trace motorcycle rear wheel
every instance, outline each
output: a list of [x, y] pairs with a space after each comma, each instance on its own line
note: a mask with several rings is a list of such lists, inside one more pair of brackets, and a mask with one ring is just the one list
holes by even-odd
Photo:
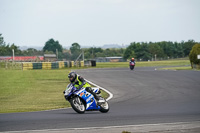
[[86, 109], [84, 104], [80, 98], [79, 97], [75, 97], [73, 98], [69, 101], [73, 109], [78, 113], [83, 114], [84, 113]]

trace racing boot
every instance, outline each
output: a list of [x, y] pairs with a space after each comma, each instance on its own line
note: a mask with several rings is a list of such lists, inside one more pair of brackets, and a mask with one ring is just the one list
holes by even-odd
[[105, 102], [105, 99], [101, 97], [99, 97], [98, 101], [97, 99], [97, 104], [101, 104]]
[[87, 91], [91, 93], [97, 101], [97, 104], [100, 104], [105, 102], [105, 100], [101, 97], [99, 97], [95, 92], [94, 93], [90, 87], [87, 87], [86, 90]]
[[104, 98], [103, 98], [99, 96], [94, 92], [90, 93], [93, 94], [94, 98], [97, 100], [97, 104], [100, 104], [105, 102]]

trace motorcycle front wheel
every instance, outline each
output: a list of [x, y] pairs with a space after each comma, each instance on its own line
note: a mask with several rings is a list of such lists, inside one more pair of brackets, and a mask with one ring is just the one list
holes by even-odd
[[72, 107], [76, 112], [81, 114], [85, 112], [86, 109], [84, 103], [82, 101], [79, 97], [75, 97], [71, 99], [69, 100], [71, 101], [69, 101]]
[[100, 110], [99, 111], [103, 113], [107, 113], [109, 110], [109, 106], [107, 101], [105, 101], [105, 102], [100, 104], [99, 107], [100, 105]]
[[130, 66], [130, 69], [133, 70], [134, 68], [134, 66]]

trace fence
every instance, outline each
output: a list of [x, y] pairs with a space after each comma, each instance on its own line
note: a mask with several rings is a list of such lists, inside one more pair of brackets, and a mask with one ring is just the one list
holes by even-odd
[[33, 63], [29, 62], [29, 63], [26, 62], [22, 64], [22, 69], [25, 70], [40, 69], [58, 69], [70, 67], [84, 67], [84, 61], [79, 61], [75, 63], [74, 61], [61, 61], [59, 62], [49, 62]]
[[70, 66], [69, 63], [71, 62], [66, 62], [60, 61], [62, 62], [44, 62], [38, 63], [26, 62], [22, 63], [22, 69], [25, 70], [40, 69], [56, 69], [68, 67]]
[[81, 67], [88, 66], [86, 67], [92, 66], [92, 63], [89, 63], [89, 65], [86, 61], [86, 63], [83, 61], [77, 61], [76, 63], [73, 61], [67, 61], [51, 62], [11, 62], [5, 61], [7, 62], [0, 62], [0, 68], [11, 69], [27, 70], [40, 69], [58, 69], [70, 67]]
[[6, 69], [11, 69], [18, 70], [22, 69], [22, 63], [16, 62], [3, 61], [3, 63], [1, 60], [0, 65], [0, 69], [3, 69], [1, 68]]

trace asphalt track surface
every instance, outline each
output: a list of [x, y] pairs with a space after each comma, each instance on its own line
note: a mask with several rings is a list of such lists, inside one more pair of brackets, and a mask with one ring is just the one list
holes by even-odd
[[36, 112], [18, 113], [0, 114], [0, 132], [7, 131], [19, 131], [53, 129], [55, 130], [60, 129], [68, 129], [94, 127], [104, 127], [117, 126], [130, 125], [153, 124], [167, 123], [194, 122], [200, 122], [200, 71], [175, 71], [157, 70], [153, 67], [142, 67], [138, 68], [136, 67], [134, 71], [131, 71], [127, 68], [97, 69], [76, 70], [77, 73], [92, 82], [108, 90], [113, 94], [113, 98], [109, 100], [110, 110], [108, 113], [101, 113], [98, 111], [89, 111], [84, 114], [77, 114], [72, 108], [47, 111]]

